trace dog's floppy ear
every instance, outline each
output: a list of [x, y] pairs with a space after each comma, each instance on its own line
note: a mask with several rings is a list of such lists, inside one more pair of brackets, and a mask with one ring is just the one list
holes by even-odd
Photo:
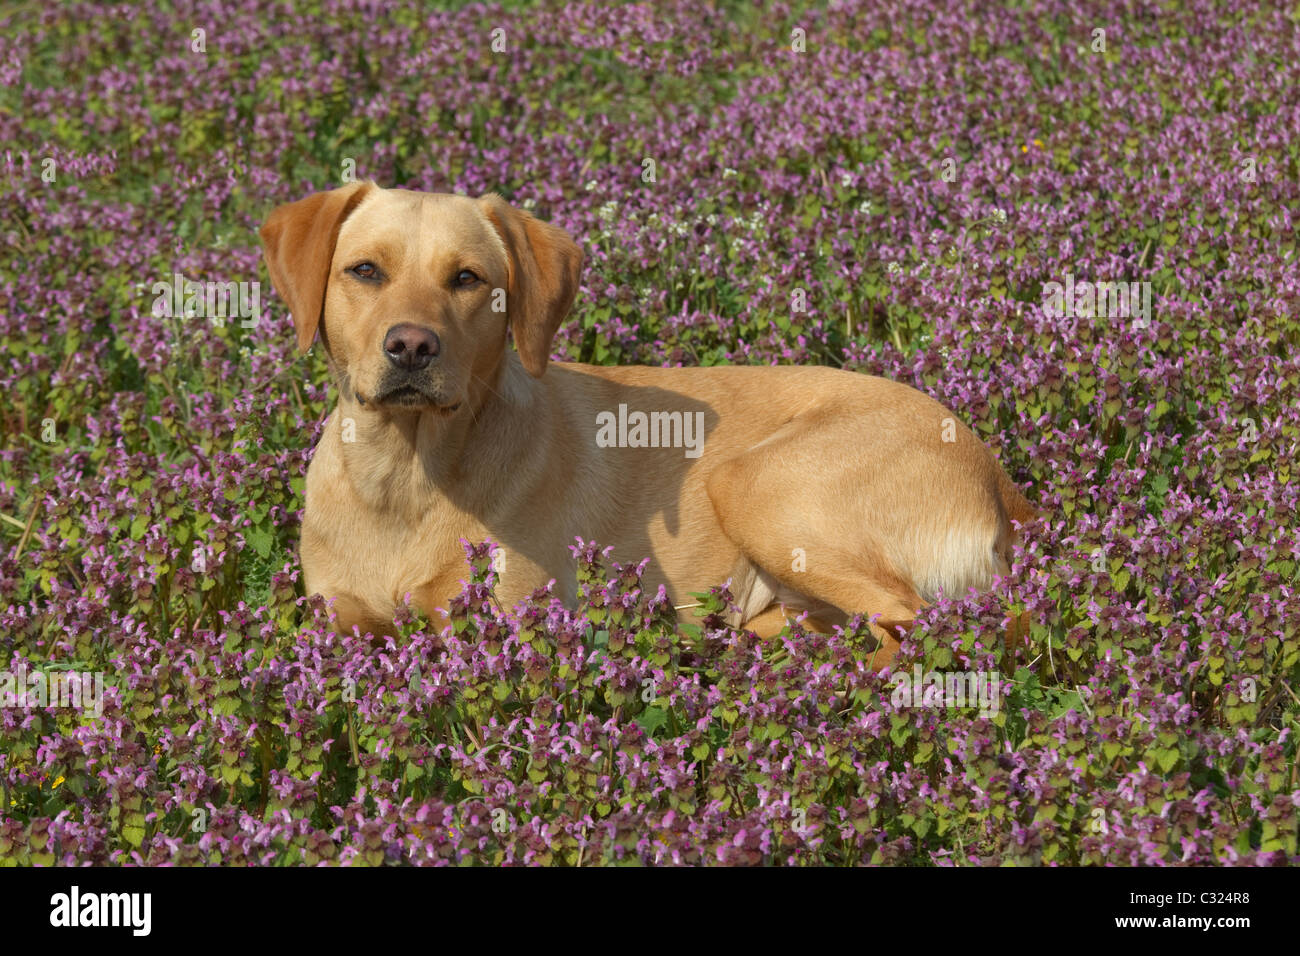
[[577, 291], [583, 255], [582, 249], [565, 231], [511, 206], [496, 194], [490, 193], [479, 198], [484, 211], [505, 244], [508, 256], [507, 311], [516, 347], [524, 368], [535, 377], [540, 377], [547, 366], [552, 339], [571, 307]]
[[322, 317], [329, 271], [340, 227], [346, 218], [375, 186], [373, 182], [353, 183], [337, 189], [314, 194], [304, 199], [277, 207], [270, 215], [260, 232], [272, 283], [289, 308], [297, 331], [297, 343], [300, 350], [306, 351], [311, 345]]

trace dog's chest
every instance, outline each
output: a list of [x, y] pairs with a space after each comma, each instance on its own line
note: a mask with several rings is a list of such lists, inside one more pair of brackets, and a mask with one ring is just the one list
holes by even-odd
[[435, 501], [418, 516], [373, 506], [363, 501], [322, 444], [308, 469], [301, 547], [305, 590], [361, 607], [368, 614], [389, 622], [393, 611], [409, 593], [414, 603], [430, 613], [446, 600], [431, 601], [433, 594], [445, 591], [448, 580], [468, 575], [461, 539], [481, 540], [483, 536], [473, 519]]

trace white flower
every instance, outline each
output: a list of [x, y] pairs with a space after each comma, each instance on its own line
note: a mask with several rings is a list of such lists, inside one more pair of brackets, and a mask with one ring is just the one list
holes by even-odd
[[865, 200], [858, 205], [858, 212], [863, 215], [869, 215], [871, 212], [871, 204], [869, 200]]
[[716, 225], [717, 221], [717, 216], [714, 214], [708, 214], [705, 219], [707, 225], [712, 226]]
[[722, 175], [724, 179], [738, 177], [738, 173], [735, 169], [729, 168], [724, 168]]
[[851, 174], [845, 173], [841, 175], [841, 183], [843, 187], [848, 188], [853, 184], [853, 178]]
[[530, 197], [523, 200], [522, 206], [526, 211], [530, 211], [536, 208], [537, 204], [536, 200]]
[[585, 190], [589, 192], [595, 191], [598, 187], [598, 184], [594, 179], [586, 184]]
[[597, 209], [597, 216], [603, 221], [610, 222], [615, 218], [619, 204], [617, 201], [609, 200]]
[[942, 231], [938, 230], [934, 230], [931, 234], [930, 239], [931, 243], [938, 243], [942, 239], [943, 235]]
[[998, 208], [993, 211], [992, 217], [994, 221], [1000, 224], [1007, 222], [1007, 215], [1004, 209]]
[[898, 275], [903, 271], [901, 265], [897, 262], [890, 262], [887, 266], [887, 272], [893, 275]]

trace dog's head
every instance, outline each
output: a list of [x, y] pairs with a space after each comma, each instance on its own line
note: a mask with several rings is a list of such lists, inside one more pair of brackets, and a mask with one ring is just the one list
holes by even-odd
[[319, 330], [340, 386], [368, 408], [438, 412], [449, 415], [492, 382], [503, 356], [508, 325], [524, 368], [535, 377], [546, 369], [552, 338], [571, 307], [577, 288], [583, 252], [564, 231], [514, 208], [493, 193], [475, 199], [463, 196], [382, 189], [371, 183], [355, 183], [275, 208], [260, 232], [273, 284], [292, 312], [299, 348], [308, 349]]

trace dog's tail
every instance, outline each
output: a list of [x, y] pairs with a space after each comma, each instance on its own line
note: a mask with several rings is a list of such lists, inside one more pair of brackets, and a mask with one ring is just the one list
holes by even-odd
[[[1009, 572], [1012, 558], [1012, 552], [1015, 545], [1023, 542], [1023, 528], [1036, 521], [1050, 517], [1050, 512], [1033, 506], [999, 465], [996, 469], [999, 496], [1007, 519], [1004, 531], [999, 537], [997, 551], [1003, 562], [1003, 569]], [[1016, 645], [1025, 641], [1029, 634], [1031, 621], [1028, 610], [1013, 617], [1003, 638], [1005, 649], [1009, 652]], [[1021, 527], [1016, 528], [1011, 521], [1019, 523]]]
[[[997, 484], [997, 491], [1006, 520], [999, 534], [995, 547], [996, 552], [1005, 564], [1002, 571], [1009, 570], [1013, 549], [1015, 545], [1023, 542], [1023, 528], [1034, 521], [1047, 516], [1046, 512], [1034, 507], [1012, 481], [1001, 466], [995, 460], [994, 465]], [[1016, 528], [1011, 522], [1018, 522], [1022, 528]]]
[[997, 470], [998, 492], [1006, 514], [1008, 518], [1021, 524], [1025, 525], [1041, 517], [1046, 517], [1047, 513], [1033, 506], [1005, 473], [1000, 466]]

